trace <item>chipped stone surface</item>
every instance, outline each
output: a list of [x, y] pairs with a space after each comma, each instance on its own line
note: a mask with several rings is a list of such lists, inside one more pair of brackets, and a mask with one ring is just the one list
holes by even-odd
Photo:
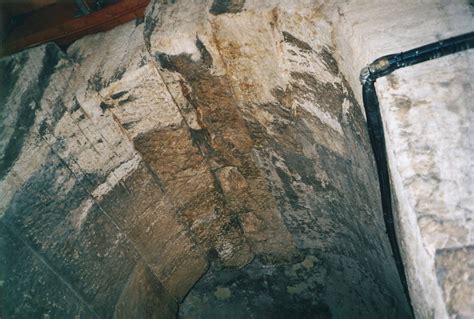
[[[338, 2], [324, 5], [318, 1], [184, 0], [150, 2], [144, 23], [128, 23], [108, 32], [82, 38], [63, 52], [50, 43], [0, 60], [2, 86], [9, 81], [1, 93], [0, 138], [0, 281], [2, 318], [16, 317], [217, 318], [320, 318], [409, 318], [410, 314], [384, 232], [375, 171], [360, 106], [352, 92], [355, 85], [352, 71], [365, 56], [352, 58], [346, 46], [358, 46], [357, 40], [341, 43], [353, 15], [368, 5]], [[419, 201], [419, 209], [425, 213], [411, 225], [419, 227], [416, 246], [429, 241], [433, 258], [408, 270], [409, 278], [416, 278], [411, 269], [421, 272], [435, 262], [436, 274], [448, 312], [471, 315], [465, 296], [472, 286], [458, 260], [472, 260], [470, 226], [437, 210], [437, 202]], [[405, 78], [389, 78], [394, 83], [381, 99], [400, 109], [392, 123], [411, 124], [406, 112], [413, 112], [414, 97], [396, 97]], [[450, 159], [436, 157], [431, 161], [418, 160], [413, 168], [429, 175], [433, 167]], [[419, 189], [416, 179], [396, 191]], [[453, 80], [459, 94], [468, 88]], [[438, 190], [452, 196], [450, 184]], [[408, 263], [418, 261], [407, 249]], [[431, 298], [424, 285], [418, 294]], [[451, 112], [464, 109], [448, 102]], [[468, 116], [459, 116], [465, 128]], [[454, 198], [461, 204], [466, 193]], [[459, 12], [458, 4], [452, 4], [453, 12]], [[392, 163], [403, 163], [393, 156]]]

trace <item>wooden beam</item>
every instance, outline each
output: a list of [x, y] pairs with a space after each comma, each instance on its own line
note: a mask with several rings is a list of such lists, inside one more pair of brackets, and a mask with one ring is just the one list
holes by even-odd
[[0, 0], [0, 7], [4, 14], [8, 17], [24, 14], [37, 10], [43, 7], [51, 5], [58, 2], [58, 0]]
[[115, 4], [110, 5], [100, 10], [78, 18], [74, 17], [76, 10], [75, 6], [71, 3], [61, 4], [56, 4], [39, 10], [26, 17], [22, 25], [9, 34], [2, 48], [2, 55], [14, 53], [22, 49], [48, 42], [54, 42], [63, 47], [86, 35], [105, 31], [136, 18], [143, 18], [145, 9], [150, 0], [123, 0]]

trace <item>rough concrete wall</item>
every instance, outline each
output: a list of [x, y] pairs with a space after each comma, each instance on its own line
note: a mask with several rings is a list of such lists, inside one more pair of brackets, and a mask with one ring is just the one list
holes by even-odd
[[[465, 52], [397, 71], [391, 75], [378, 81], [376, 86], [385, 127], [389, 163], [397, 208], [398, 233], [408, 278], [411, 297], [416, 316], [420, 318], [474, 318], [474, 275], [472, 265], [474, 259], [473, 186], [473, 113], [474, 51]], [[474, 19], [467, 1], [381, 1], [358, 1], [342, 5], [335, 19], [337, 49], [342, 67], [352, 85], [357, 87], [357, 73], [364, 65], [383, 55], [402, 51], [445, 38], [474, 30]]]
[[65, 54], [53, 45], [43, 45], [0, 60], [2, 83], [9, 83], [2, 92], [1, 177], [2, 316], [7, 317], [150, 317], [173, 318], [182, 299], [182, 317], [323, 317], [407, 317], [408, 309], [383, 230], [375, 173], [360, 109], [333, 57], [330, 24], [323, 19], [318, 3], [296, 3], [279, 7], [274, 3], [249, 2], [244, 14], [243, 2], [215, 3], [199, 1], [179, 1], [168, 4], [151, 3], [144, 23], [130, 23], [105, 34], [91, 36], [74, 43]]

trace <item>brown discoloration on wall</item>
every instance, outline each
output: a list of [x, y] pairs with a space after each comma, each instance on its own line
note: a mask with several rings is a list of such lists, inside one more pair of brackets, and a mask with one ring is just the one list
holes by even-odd
[[[199, 62], [194, 62], [186, 55], [174, 56], [158, 55], [161, 65], [167, 69], [178, 72], [184, 77], [191, 88], [191, 92], [183, 92], [196, 111], [199, 124], [203, 129], [200, 146], [204, 166], [209, 164], [209, 172], [200, 178], [200, 185], [208, 185], [210, 193], [205, 196], [205, 201], [210, 203], [213, 210], [233, 217], [233, 223], [225, 223], [226, 228], [235, 228], [243, 233], [243, 238], [248, 238], [251, 249], [256, 253], [263, 253], [278, 256], [283, 259], [291, 257], [294, 247], [290, 236], [278, 214], [274, 199], [268, 191], [265, 181], [255, 163], [251, 154], [255, 145], [250, 132], [239, 110], [237, 102], [225, 76], [215, 76], [211, 74], [209, 60], [205, 58], [209, 53], [198, 39], [198, 46], [204, 59]], [[263, 221], [257, 232], [246, 232], [242, 222], [250, 212]], [[226, 179], [229, 172], [234, 172], [244, 187], [235, 189], [229, 188], [229, 183]], [[193, 214], [202, 213], [204, 198], [193, 202], [191, 210]], [[225, 238], [233, 237], [225, 233]], [[211, 184], [211, 178], [216, 179]]]
[[117, 319], [136, 318], [150, 318], [164, 319], [175, 318], [178, 308], [177, 302], [170, 297], [146, 266], [142, 264], [137, 264], [130, 277], [128, 282], [121, 295], [116, 305], [113, 317]]
[[139, 165], [138, 169], [130, 176], [106, 195], [100, 202], [101, 207], [112, 216], [134, 244], [146, 261], [154, 276], [169, 294], [178, 300], [184, 297], [187, 292], [194, 283], [207, 269], [207, 260], [204, 252], [198, 245], [193, 235], [182, 221], [181, 217], [176, 214], [176, 206], [172, 203], [167, 195], [166, 189], [161, 191], [168, 182], [160, 179], [150, 167], [151, 163], [144, 163]]
[[[231, 216], [225, 207], [224, 199], [218, 188], [213, 174], [206, 159], [201, 152], [199, 147], [194, 143], [190, 129], [185, 126], [154, 131], [139, 137], [134, 142], [138, 151], [143, 154], [144, 160], [159, 177], [163, 184], [165, 195], [172, 205], [180, 219], [181, 223], [192, 233], [198, 246], [203, 248], [204, 255], [214, 249], [219, 253], [224, 263], [234, 265], [244, 264], [252, 258], [252, 254], [244, 238], [239, 235], [240, 230], [231, 223]], [[223, 251], [222, 245], [230, 245], [234, 251], [230, 255]]]

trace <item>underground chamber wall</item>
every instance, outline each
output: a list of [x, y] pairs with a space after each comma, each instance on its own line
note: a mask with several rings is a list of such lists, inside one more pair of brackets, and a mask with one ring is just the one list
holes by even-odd
[[[2, 145], [8, 145], [20, 131], [24, 135], [22, 147], [2, 172], [1, 193], [4, 276], [2, 311], [6, 317], [46, 315], [60, 317], [82, 314], [93, 317], [129, 317], [138, 314], [188, 318], [233, 318], [324, 317], [397, 318], [411, 316], [384, 231], [376, 172], [361, 110], [334, 57], [335, 50], [330, 40], [309, 30], [329, 30], [329, 24], [306, 13], [291, 14], [281, 9], [218, 15], [202, 4], [187, 7], [180, 2], [164, 5], [157, 2], [150, 6], [144, 23], [129, 23], [106, 33], [80, 39], [64, 53], [52, 44], [34, 48], [0, 60], [1, 71], [14, 81], [9, 93], [0, 96], [10, 116], [2, 118]], [[39, 79], [48, 83], [30, 95]], [[183, 35], [177, 43], [169, 25]], [[35, 115], [29, 122], [21, 119], [25, 112]], [[201, 25], [201, 16], [209, 17], [209, 24]]]

